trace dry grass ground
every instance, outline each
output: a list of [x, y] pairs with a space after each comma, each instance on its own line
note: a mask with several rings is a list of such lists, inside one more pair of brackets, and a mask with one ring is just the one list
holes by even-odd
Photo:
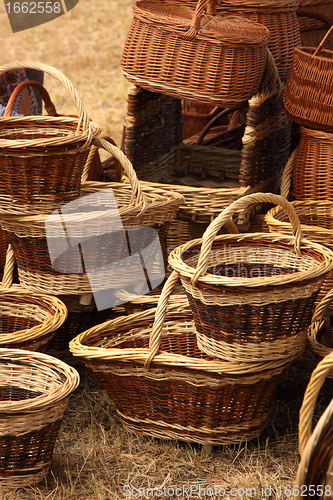
[[[135, 436], [126, 432], [117, 417], [111, 400], [83, 367], [79, 367], [82, 379], [80, 387], [71, 398], [56, 445], [48, 479], [37, 486], [16, 490], [0, 489], [0, 500], [58, 500], [62, 499], [89, 500], [109, 500], [125, 498], [130, 488], [139, 498], [141, 488], [166, 487], [167, 494], [154, 498], [222, 498], [206, 489], [206, 496], [192, 489], [192, 496], [185, 494], [191, 484], [198, 488], [226, 488], [225, 498], [269, 499], [290, 498], [284, 491], [284, 486], [293, 484], [299, 459], [297, 448], [297, 434], [298, 414], [304, 389], [316, 361], [307, 355], [296, 362], [277, 392], [266, 429], [258, 440], [235, 446], [215, 447], [211, 455], [206, 455], [200, 446], [163, 441]], [[71, 80], [81, 96], [91, 118], [102, 126], [104, 132], [111, 135], [119, 144], [125, 115], [128, 84], [122, 76], [119, 67], [122, 48], [130, 21], [132, 0], [101, 0], [94, 2], [90, 0], [80, 0], [79, 5], [66, 15], [42, 26], [16, 34], [12, 34], [3, 3], [0, 3], [1, 63], [28, 60], [40, 61], [58, 68]], [[56, 80], [46, 75], [45, 84], [59, 112], [70, 113], [75, 112], [71, 98]], [[172, 488], [184, 487], [184, 495], [172, 495]], [[236, 493], [232, 488], [240, 488]]]

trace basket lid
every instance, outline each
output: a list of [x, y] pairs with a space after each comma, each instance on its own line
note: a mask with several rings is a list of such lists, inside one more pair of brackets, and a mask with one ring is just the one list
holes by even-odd
[[[200, 27], [196, 38], [204, 38], [219, 43], [260, 45], [267, 44], [270, 34], [269, 30], [263, 25], [238, 16], [204, 15], [201, 20]], [[169, 0], [160, 0], [157, 2], [153, 0], [137, 0], [133, 8], [134, 12], [134, 16], [140, 18], [146, 22], [163, 26], [163, 29], [185, 34], [189, 27], [195, 11], [187, 5], [175, 4]]]

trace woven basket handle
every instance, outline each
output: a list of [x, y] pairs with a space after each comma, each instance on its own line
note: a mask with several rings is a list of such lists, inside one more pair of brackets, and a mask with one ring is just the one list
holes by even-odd
[[[81, 182], [84, 182], [88, 180], [89, 168], [90, 170], [91, 165], [94, 160], [96, 154], [97, 155], [98, 154], [98, 150], [99, 148], [93, 144], [90, 149], [90, 150], [81, 178]], [[120, 182], [122, 175], [123, 170], [121, 165], [119, 161], [114, 158], [114, 162], [116, 169], [116, 182]], [[99, 138], [105, 140], [114, 146], [117, 147], [117, 145], [115, 141], [109, 136], [103, 136]]]
[[182, 37], [184, 40], [191, 41], [197, 34], [200, 27], [200, 23], [206, 8], [206, 13], [209, 15], [215, 15], [216, 11], [216, 0], [198, 0], [193, 18], [192, 18], [189, 29]]
[[[232, 112], [234, 113], [236, 109], [232, 108], [228, 108], [223, 110], [222, 110], [212, 118], [209, 122], [204, 128], [198, 138], [196, 143], [197, 145], [201, 145], [205, 137], [209, 131], [220, 119], [229, 114]], [[239, 129], [239, 125], [232, 129], [228, 129], [218, 136], [222, 138], [225, 134], [229, 133], [234, 130]], [[242, 113], [241, 118], [245, 122], [244, 116]]]
[[89, 147], [92, 141], [93, 135], [93, 129], [88, 115], [80, 98], [78, 93], [69, 79], [60, 71], [53, 67], [43, 63], [27, 61], [20, 61], [7, 64], [0, 67], [0, 76], [8, 71], [12, 71], [23, 68], [35, 69], [48, 74], [61, 82], [70, 94], [78, 111], [79, 119], [76, 132], [78, 136], [86, 133], [87, 137], [86, 143], [82, 147], [82, 149]]
[[147, 206], [142, 192], [141, 185], [139, 181], [135, 171], [131, 163], [121, 150], [116, 146], [114, 145], [113, 140], [109, 141], [102, 139], [98, 138], [94, 138], [93, 143], [97, 148], [101, 148], [113, 155], [116, 160], [118, 160], [125, 172], [129, 179], [132, 189], [130, 205], [134, 205], [135, 206], [141, 204], [142, 208], [139, 215], [141, 215], [146, 210]]
[[199, 279], [207, 271], [209, 255], [215, 238], [218, 232], [225, 222], [227, 220], [231, 218], [236, 212], [247, 209], [251, 205], [263, 203], [270, 203], [281, 206], [281, 208], [287, 212], [290, 220], [293, 234], [295, 238], [294, 246], [296, 254], [301, 255], [300, 247], [302, 234], [300, 222], [296, 211], [292, 205], [283, 196], [267, 193], [254, 193], [243, 197], [233, 202], [214, 219], [203, 234], [200, 254], [196, 270], [191, 281], [194, 286]]
[[45, 109], [49, 116], [58, 116], [54, 105], [52, 102], [50, 97], [45, 87], [38, 82], [30, 80], [21, 83], [15, 88], [10, 97], [8, 102], [3, 116], [6, 117], [11, 116], [17, 99], [19, 95], [23, 89], [30, 86], [36, 89], [40, 94], [44, 102]]
[[15, 258], [13, 250], [10, 244], [9, 244], [7, 248], [5, 265], [4, 268], [3, 277], [1, 283], [1, 287], [4, 288], [8, 288], [12, 287], [15, 262]]
[[333, 351], [321, 360], [313, 371], [305, 392], [300, 412], [299, 427], [299, 450], [301, 457], [306, 445], [311, 435], [312, 421], [314, 410], [318, 395], [327, 375], [333, 368]]
[[311, 320], [311, 324], [317, 322], [319, 322], [326, 319], [331, 303], [333, 299], [333, 287], [322, 299], [316, 307], [313, 315]]
[[288, 199], [290, 192], [292, 177], [296, 154], [297, 154], [297, 147], [292, 153], [284, 169], [281, 180], [280, 193], [284, 198]]
[[159, 350], [162, 332], [162, 330], [164, 323], [168, 304], [170, 296], [179, 278], [177, 271], [173, 271], [165, 283], [158, 301], [154, 322], [150, 336], [149, 344], [149, 348], [150, 352], [145, 362], [145, 367], [149, 369], [151, 363], [153, 359]]
[[333, 27], [332, 25], [325, 35], [318, 46], [313, 55], [313, 57], [314, 57], [320, 54], [320, 53], [323, 48], [324, 44], [327, 39], [331, 34], [333, 31]]

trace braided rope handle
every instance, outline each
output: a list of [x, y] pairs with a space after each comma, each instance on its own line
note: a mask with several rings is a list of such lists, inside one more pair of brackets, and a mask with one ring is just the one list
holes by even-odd
[[318, 303], [316, 307], [311, 320], [311, 323], [313, 323], [321, 321], [326, 318], [327, 315], [332, 301], [333, 299], [333, 287], [322, 299], [319, 304]]
[[[90, 170], [91, 165], [94, 160], [96, 154], [97, 156], [99, 147], [93, 144], [92, 144], [81, 178], [81, 182], [84, 182], [88, 180], [89, 168]], [[115, 159], [114, 160], [114, 161], [116, 169], [116, 176], [118, 180], [119, 183], [122, 175], [122, 167], [119, 161]], [[109, 136], [103, 136], [99, 138], [105, 140], [114, 146], [117, 147], [117, 145], [113, 138]]]
[[13, 250], [10, 244], [9, 244], [7, 248], [5, 264], [4, 268], [3, 277], [0, 286], [1, 289], [4, 288], [8, 289], [12, 286], [13, 282], [13, 278], [15, 263], [15, 258]]
[[288, 160], [288, 161], [284, 169], [281, 180], [280, 193], [284, 198], [288, 199], [290, 192], [292, 179], [292, 175], [295, 161], [295, 159], [297, 152], [297, 147], [292, 153]]
[[24, 68], [35, 69], [48, 74], [56, 79], [61, 83], [62, 83], [71, 96], [77, 109], [79, 116], [78, 126], [76, 131], [77, 135], [81, 135], [82, 133], [87, 133], [87, 138], [85, 143], [82, 148], [86, 148], [91, 144], [93, 136], [93, 129], [88, 115], [80, 98], [78, 93], [71, 82], [62, 72], [51, 66], [42, 63], [29, 61], [22, 61], [16, 62], [17, 61], [4, 65], [0, 67], [0, 76], [9, 71]]
[[32, 87], [36, 89], [40, 94], [44, 102], [45, 109], [49, 116], [58, 116], [54, 105], [50, 98], [49, 94], [43, 85], [35, 81], [29, 80], [21, 83], [15, 88], [10, 97], [8, 102], [3, 116], [6, 117], [11, 116], [17, 99], [22, 90], [27, 87]]
[[203, 235], [201, 248], [199, 258], [195, 272], [191, 280], [192, 285], [195, 285], [200, 277], [203, 276], [207, 269], [209, 256], [212, 248], [213, 242], [218, 232], [225, 222], [227, 220], [231, 218], [236, 212], [246, 209], [253, 204], [270, 203], [278, 205], [286, 211], [290, 220], [294, 237], [295, 237], [294, 246], [296, 254], [301, 255], [300, 249], [302, 234], [300, 222], [296, 211], [290, 202], [281, 196], [268, 193], [254, 193], [243, 197], [233, 202], [214, 219], [208, 227]]
[[127, 176], [132, 187], [130, 206], [133, 205], [135, 206], [140, 204], [142, 205], [142, 209], [138, 215], [141, 216], [146, 209], [147, 205], [143, 195], [142, 188], [135, 171], [131, 163], [122, 151], [118, 147], [114, 145], [113, 140], [107, 140], [99, 138], [95, 138], [92, 144], [98, 148], [102, 148], [108, 152], [118, 160], [125, 172]]
[[321, 360], [313, 371], [305, 392], [302, 405], [300, 412], [299, 427], [299, 451], [301, 456], [302, 456], [307, 443], [311, 435], [312, 421], [314, 410], [318, 395], [327, 375], [333, 369], [333, 351]]

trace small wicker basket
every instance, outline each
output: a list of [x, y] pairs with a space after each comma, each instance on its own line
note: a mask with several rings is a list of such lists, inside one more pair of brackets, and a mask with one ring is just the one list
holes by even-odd
[[76, 370], [57, 359], [42, 353], [32, 352], [19, 349], [6, 349], [0, 348], [0, 355], [0, 481], [2, 486], [22, 487], [37, 483], [45, 477], [48, 472], [57, 435], [70, 395], [77, 387], [79, 383], [79, 376]]
[[223, 444], [238, 443], [258, 436], [265, 426], [273, 393], [295, 354], [283, 361], [241, 364], [214, 359], [203, 354], [197, 347], [194, 322], [186, 304], [184, 309], [178, 304], [167, 305], [169, 295], [179, 278], [174, 272], [164, 286], [157, 308], [118, 318], [97, 326], [81, 334], [70, 342], [70, 350], [76, 356], [80, 357], [112, 397], [119, 416], [128, 430], [163, 439], [175, 439], [204, 444]]
[[237, 107], [242, 105], [259, 90], [265, 67], [269, 31], [264, 26], [246, 19], [237, 17], [203, 16], [208, 0], [199, 0], [195, 11], [181, 2], [166, 0], [155, 1], [151, 0], [138, 0], [133, 7], [134, 17], [123, 51], [121, 65], [124, 76], [130, 81], [143, 88], [180, 98], [200, 100], [224, 107]]
[[328, 132], [333, 132], [332, 118], [333, 116], [333, 106], [331, 96], [331, 83], [333, 76], [333, 51], [328, 49], [323, 48], [325, 41], [332, 35], [333, 29], [333, 25], [328, 31], [320, 43], [317, 48], [307, 47], [296, 47], [294, 51], [294, 56], [292, 68], [284, 89], [283, 99], [286, 112], [290, 119], [303, 126]]
[[0, 67], [0, 75], [8, 71], [18, 68], [29, 68], [41, 70], [52, 76], [63, 84], [73, 99], [78, 111], [79, 118], [60, 116], [44, 116], [0, 117], [0, 152], [1, 158], [0, 165], [1, 169], [0, 188], [0, 209], [1, 213], [31, 214], [53, 209], [62, 203], [72, 201], [80, 194], [80, 180], [93, 138], [100, 134], [100, 129], [97, 125], [90, 121], [77, 92], [70, 81], [59, 71], [42, 63], [22, 62], [15, 62]]
[[[201, 239], [194, 240], [173, 250], [169, 256], [169, 264], [179, 275], [188, 297], [195, 320], [199, 348], [211, 356], [236, 361], [255, 361], [286, 358], [293, 350], [303, 350], [306, 339], [306, 332], [311, 316], [313, 306], [320, 288], [328, 272], [333, 269], [333, 252], [325, 247], [301, 238], [301, 227], [296, 212], [290, 203], [281, 196], [261, 193], [254, 193], [237, 200], [222, 212], [209, 226]], [[247, 233], [240, 235], [216, 235], [221, 226], [239, 209], [243, 209], [251, 204], [267, 202], [281, 205], [288, 213], [292, 224], [294, 236], [266, 233]]]

